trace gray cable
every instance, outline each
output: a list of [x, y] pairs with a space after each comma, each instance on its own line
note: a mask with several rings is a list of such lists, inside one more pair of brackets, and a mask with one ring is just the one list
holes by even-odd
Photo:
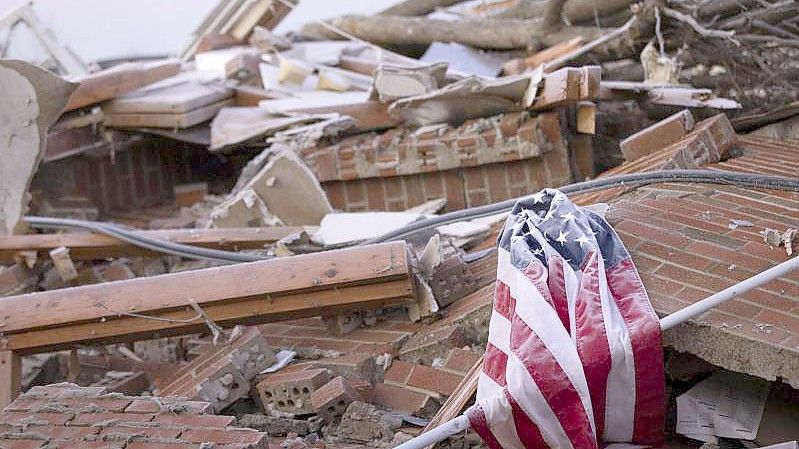
[[[658, 172], [639, 173], [603, 178], [561, 186], [560, 190], [567, 194], [585, 193], [613, 187], [634, 186], [656, 183], [678, 182], [723, 184], [757, 188], [799, 191], [799, 178], [720, 171], [702, 170], [666, 170]], [[110, 236], [134, 245], [155, 251], [187, 258], [229, 263], [251, 262], [268, 259], [270, 257], [185, 245], [147, 237], [111, 224], [80, 220], [28, 216], [24, 218], [33, 228], [79, 228]], [[492, 215], [508, 210], [519, 200], [527, 197], [521, 197], [483, 206], [465, 209], [422, 220], [417, 221], [379, 237], [360, 243], [364, 245], [403, 239], [415, 233], [450, 223]]]
[[[634, 186], [656, 183], [678, 182], [723, 184], [749, 187], [799, 191], [799, 178], [722, 171], [702, 170], [664, 170], [665, 171], [629, 174], [591, 180], [562, 186], [557, 189], [567, 194], [586, 193], [611, 187]], [[455, 222], [493, 215], [511, 209], [517, 201], [529, 197], [520, 197], [482, 206], [464, 209], [411, 223], [404, 227], [361, 243], [363, 245], [403, 239], [417, 232]]]
[[106, 223], [69, 219], [28, 216], [24, 220], [34, 228], [76, 228], [83, 229], [113, 237], [125, 242], [154, 251], [194, 259], [207, 260], [226, 263], [250, 262], [268, 259], [268, 257], [250, 254], [206, 248], [192, 245], [186, 245], [148, 237], [139, 233], [128, 231], [120, 227]]

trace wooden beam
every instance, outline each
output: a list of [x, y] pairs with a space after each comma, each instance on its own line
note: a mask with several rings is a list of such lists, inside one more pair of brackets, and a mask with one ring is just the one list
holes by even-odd
[[538, 111], [551, 109], [574, 103], [580, 100], [581, 90], [581, 68], [567, 67], [545, 75], [536, 99], [532, 105], [532, 109]]
[[576, 130], [578, 133], [585, 134], [594, 135], [596, 131], [596, 110], [597, 108], [595, 103], [588, 101], [580, 101], [576, 107]]
[[414, 289], [404, 242], [389, 243], [171, 274], [0, 298], [0, 328], [4, 333], [4, 348], [23, 354], [66, 349], [78, 344], [125, 342], [202, 331], [206, 324], [193, 306], [199, 307], [210, 320], [223, 327], [358, 310], [408, 303], [414, 298]]
[[78, 87], [72, 94], [64, 110], [69, 111], [111, 99], [132, 91], [141, 87], [178, 74], [181, 67], [180, 62], [175, 60], [167, 60], [144, 63], [125, 63], [84, 77], [75, 81], [79, 83]]
[[22, 368], [20, 355], [8, 350], [0, 351], [0, 411], [11, 403], [21, 393], [21, 378]]
[[[21, 251], [35, 251], [43, 257], [51, 250], [62, 246], [70, 249], [70, 257], [74, 260], [88, 260], [120, 257], [151, 256], [160, 254], [108, 236], [86, 232], [80, 233], [12, 235], [0, 239], [0, 264], [6, 264], [15, 262], [14, 256]], [[245, 249], [262, 249], [267, 245], [289, 236], [303, 232], [304, 227], [264, 227], [260, 228], [187, 229], [139, 231], [142, 236], [171, 242], [225, 250], [237, 251]]]

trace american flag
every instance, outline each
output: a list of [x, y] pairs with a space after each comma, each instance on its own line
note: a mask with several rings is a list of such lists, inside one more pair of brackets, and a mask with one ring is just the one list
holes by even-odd
[[662, 444], [664, 437], [665, 388], [662, 345], [659, 322], [629, 254], [616, 234], [602, 216], [573, 204], [560, 190], [546, 189], [515, 205], [499, 239], [497, 280], [483, 368], [479, 378], [476, 404], [467, 411], [470, 424], [491, 449], [576, 448], [583, 449], [603, 447], [613, 443], [653, 446]]

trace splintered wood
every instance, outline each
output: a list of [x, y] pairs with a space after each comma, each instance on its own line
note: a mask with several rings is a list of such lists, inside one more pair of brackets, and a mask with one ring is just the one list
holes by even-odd
[[208, 321], [224, 327], [240, 324], [256, 324], [272, 321], [408, 303], [414, 294], [405, 244], [398, 242], [214, 268], [8, 297], [0, 300], [0, 326], [3, 330], [2, 349], [31, 353], [69, 348], [77, 344], [127, 342], [148, 338], [197, 332], [207, 329]]

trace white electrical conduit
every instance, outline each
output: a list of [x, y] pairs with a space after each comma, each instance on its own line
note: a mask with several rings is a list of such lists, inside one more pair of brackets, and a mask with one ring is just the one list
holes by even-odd
[[[663, 331], [670, 329], [691, 319], [719, 305], [748, 291], [761, 286], [794, 270], [799, 269], [799, 255], [791, 259], [727, 288], [661, 319], [660, 326]], [[395, 447], [395, 449], [422, 449], [428, 446], [439, 442], [451, 436], [468, 429], [470, 425], [468, 419], [464, 414]]]

